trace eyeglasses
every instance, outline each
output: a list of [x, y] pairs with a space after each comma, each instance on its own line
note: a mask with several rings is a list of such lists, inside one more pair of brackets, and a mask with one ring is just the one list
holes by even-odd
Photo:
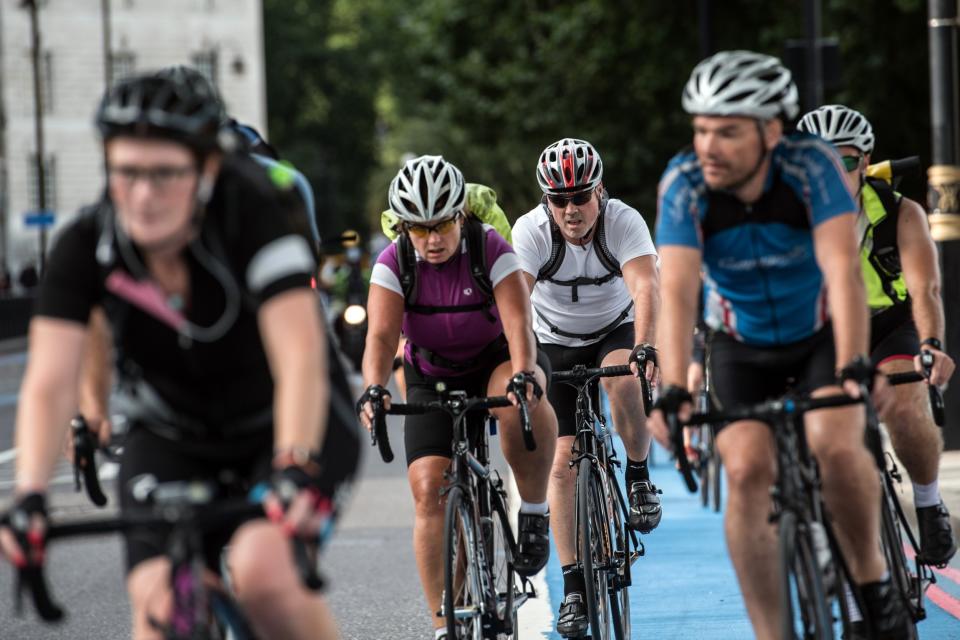
[[855, 155], [851, 156], [845, 155], [840, 157], [845, 169], [848, 172], [852, 172], [860, 166], [861, 161], [863, 157], [862, 155]]
[[559, 208], [564, 208], [571, 202], [576, 206], [580, 206], [589, 202], [593, 194], [593, 189], [568, 195], [562, 195], [548, 194], [547, 197], [551, 204]]
[[459, 218], [459, 214], [452, 218], [445, 220], [434, 225], [425, 225], [410, 223], [404, 223], [404, 229], [417, 238], [427, 238], [433, 231], [442, 236], [452, 230]]
[[108, 166], [108, 172], [111, 178], [121, 186], [125, 188], [132, 188], [137, 181], [142, 179], [148, 182], [153, 189], [160, 191], [168, 189], [177, 181], [196, 173], [197, 169], [192, 165], [161, 165], [153, 167], [140, 167], [133, 165]]

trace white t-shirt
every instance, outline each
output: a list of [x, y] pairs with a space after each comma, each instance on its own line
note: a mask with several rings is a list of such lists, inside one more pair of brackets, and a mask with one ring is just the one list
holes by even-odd
[[[584, 340], [562, 336], [549, 330], [551, 324], [568, 333], [585, 334], [601, 329], [615, 320], [632, 301], [622, 278], [615, 277], [601, 285], [586, 284], [578, 286], [578, 302], [572, 302], [572, 288], [544, 280], [536, 283], [531, 299], [534, 308], [533, 327], [540, 342], [570, 346], [587, 346], [601, 339]], [[621, 266], [639, 256], [656, 255], [656, 250], [646, 223], [638, 211], [617, 199], [609, 199], [604, 216], [604, 233], [608, 250]], [[543, 205], [537, 207], [519, 218], [512, 229], [512, 243], [524, 272], [536, 277], [542, 267], [549, 260], [552, 244], [550, 221]], [[598, 258], [592, 241], [582, 246], [567, 242], [563, 262], [552, 278], [556, 280], [569, 280], [579, 277], [601, 277], [609, 273]], [[631, 322], [635, 316], [632, 307], [623, 322]]]

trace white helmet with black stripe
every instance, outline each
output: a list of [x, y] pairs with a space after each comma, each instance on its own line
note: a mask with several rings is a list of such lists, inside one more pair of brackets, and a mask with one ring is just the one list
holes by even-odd
[[866, 155], [872, 154], [874, 148], [875, 138], [870, 122], [859, 112], [843, 105], [835, 104], [822, 106], [804, 115], [796, 126], [798, 130], [818, 135], [838, 147], [843, 146], [853, 146]]
[[694, 69], [684, 89], [682, 103], [684, 110], [693, 115], [718, 116], [745, 116], [765, 120], [780, 117], [791, 121], [798, 113], [798, 92], [790, 71], [776, 57], [743, 50], [720, 52], [700, 62]]
[[401, 219], [408, 222], [419, 222], [449, 218], [464, 210], [466, 194], [463, 175], [459, 169], [439, 156], [424, 155], [407, 161], [391, 182], [388, 197], [391, 210]]

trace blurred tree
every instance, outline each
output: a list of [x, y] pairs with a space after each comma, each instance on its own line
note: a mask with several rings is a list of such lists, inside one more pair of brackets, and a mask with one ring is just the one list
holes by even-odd
[[[604, 158], [606, 182], [612, 194], [639, 208], [651, 223], [655, 214], [656, 185], [669, 157], [691, 140], [689, 119], [679, 106], [682, 88], [699, 57], [697, 0], [640, 3], [627, 0], [528, 0], [506, 3], [501, 0], [286, 0], [264, 0], [271, 140], [313, 181], [327, 236], [366, 219], [367, 226], [386, 205], [386, 188], [405, 154], [440, 153], [462, 168], [468, 181], [482, 182], [496, 189], [506, 212], [513, 219], [530, 209], [540, 199], [533, 170], [541, 148], [562, 136], [583, 137], [594, 143]], [[917, 154], [929, 161], [929, 113], [925, 4], [919, 0], [876, 0], [867, 11], [860, 0], [823, 0], [823, 35], [840, 39], [843, 87], [826, 95], [827, 102], [842, 102], [863, 111], [873, 123], [878, 136], [877, 159]], [[713, 38], [717, 49], [746, 48], [782, 56], [786, 39], [803, 37], [803, 0], [735, 0], [713, 3]], [[922, 174], [903, 183], [907, 194], [923, 201]]]
[[[688, 119], [679, 106], [683, 85], [699, 57], [696, 0], [636, 3], [625, 0], [530, 0], [505, 4], [497, 0], [426, 0], [403, 8], [395, 21], [394, 42], [398, 44], [389, 72], [389, 110], [380, 110], [388, 132], [382, 152], [383, 170], [375, 175], [372, 191], [383, 193], [402, 153], [442, 153], [463, 169], [467, 179], [494, 186], [511, 218], [522, 214], [538, 201], [534, 167], [541, 148], [562, 136], [582, 137], [594, 142], [604, 159], [606, 183], [613, 194], [638, 207], [651, 222], [655, 212], [655, 187], [668, 158], [691, 140]], [[881, 0], [866, 11], [858, 0], [827, 0], [824, 4], [823, 35], [839, 37], [843, 60], [843, 89], [827, 96], [828, 101], [845, 101], [872, 119], [878, 134], [877, 159], [927, 153], [929, 132], [924, 5], [920, 0]], [[782, 56], [786, 39], [803, 37], [803, 0], [772, 3], [760, 0], [715, 3], [713, 33], [717, 49], [747, 48]]]
[[384, 23], [370, 19], [371, 8], [378, 3], [364, 0], [263, 0], [264, 11], [269, 140], [309, 178], [315, 191], [321, 235], [330, 237], [350, 227], [365, 232], [366, 188], [369, 174], [376, 164], [375, 147], [376, 97], [380, 81], [378, 69], [386, 52], [379, 47], [375, 25]]

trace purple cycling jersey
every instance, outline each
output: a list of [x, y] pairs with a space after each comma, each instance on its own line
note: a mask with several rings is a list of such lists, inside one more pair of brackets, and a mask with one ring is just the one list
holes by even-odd
[[[408, 339], [404, 358], [413, 362], [411, 343], [435, 353], [451, 361], [466, 363], [473, 359], [504, 331], [497, 308], [493, 305], [486, 311], [451, 312], [427, 314], [405, 311], [402, 326], [403, 333]], [[465, 306], [484, 302], [484, 296], [478, 289], [470, 271], [470, 261], [464, 241], [460, 253], [441, 265], [433, 265], [418, 258], [417, 266], [418, 296], [414, 304], [426, 306]], [[520, 269], [519, 263], [510, 245], [491, 227], [485, 225], [488, 275], [494, 287], [508, 275]], [[402, 295], [397, 257], [397, 245], [395, 241], [381, 253], [371, 275], [371, 282]], [[425, 376], [448, 377], [467, 373], [477, 367], [455, 371], [429, 362], [421, 356], [417, 362]]]

